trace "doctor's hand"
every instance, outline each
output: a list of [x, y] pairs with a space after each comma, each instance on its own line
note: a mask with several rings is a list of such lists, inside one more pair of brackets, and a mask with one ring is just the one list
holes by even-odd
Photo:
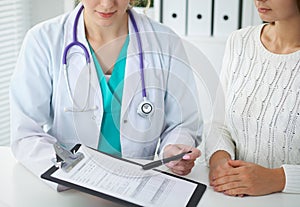
[[192, 151], [192, 152], [185, 155], [184, 156], [181, 160], [172, 161], [166, 164], [165, 165], [174, 173], [175, 173], [179, 175], [186, 175], [190, 173], [194, 165], [195, 160], [199, 157], [200, 157], [201, 153], [199, 149], [189, 146], [181, 144], [170, 144], [165, 147], [163, 157], [166, 158], [185, 152]]

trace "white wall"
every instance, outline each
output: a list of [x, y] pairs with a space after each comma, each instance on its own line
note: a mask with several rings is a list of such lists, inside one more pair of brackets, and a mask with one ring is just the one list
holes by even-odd
[[[0, 0], [2, 12], [0, 16], [1, 20], [0, 25], [0, 37], [1, 47], [5, 52], [0, 53], [0, 116], [0, 145], [9, 145], [10, 139], [9, 123], [10, 125], [9, 116], [9, 98], [8, 92], [10, 77], [15, 67], [15, 62], [17, 58], [19, 49], [21, 45], [23, 36], [30, 27], [40, 22], [61, 14], [66, 10], [66, 2], [71, 2], [74, 0], [23, 0], [15, 1], [7, 0], [7, 2]], [[11, 18], [11, 22], [8, 22], [7, 17]], [[7, 36], [9, 30], [11, 36]], [[12, 9], [17, 9], [13, 11]]]
[[63, 13], [64, 13], [65, 7], [65, 1], [68, 1], [66, 0], [31, 0], [31, 24], [32, 26], [40, 22], [50, 18], [54, 17]]

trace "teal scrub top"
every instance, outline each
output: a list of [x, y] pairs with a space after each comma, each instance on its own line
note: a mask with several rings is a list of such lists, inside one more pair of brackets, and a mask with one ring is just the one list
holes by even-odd
[[120, 131], [120, 123], [121, 105], [123, 92], [124, 78], [126, 62], [127, 52], [129, 41], [129, 37], [128, 35], [118, 57], [113, 69], [110, 79], [107, 81], [102, 69], [97, 59], [94, 51], [89, 44], [90, 49], [97, 72], [98, 79], [100, 83], [103, 101], [103, 109], [104, 109], [102, 122], [100, 135], [98, 145], [98, 150], [104, 152], [117, 156], [121, 157]]

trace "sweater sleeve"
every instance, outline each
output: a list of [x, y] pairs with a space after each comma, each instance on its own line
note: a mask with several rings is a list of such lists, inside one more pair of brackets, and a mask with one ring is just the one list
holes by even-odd
[[286, 183], [283, 192], [288, 193], [300, 193], [300, 165], [288, 165], [286, 164], [281, 167], [283, 167], [286, 179]]
[[226, 112], [225, 108], [226, 104], [226, 96], [229, 84], [229, 77], [231, 73], [231, 64], [233, 57], [233, 53], [234, 33], [230, 35], [227, 41], [225, 49], [220, 77], [220, 81], [218, 89], [216, 93], [216, 97], [214, 105], [214, 113], [210, 123], [206, 124], [204, 132], [205, 152], [205, 159], [208, 164], [211, 156], [217, 151], [221, 150], [225, 151], [229, 153], [231, 157], [231, 159], [235, 159], [235, 144], [227, 127], [226, 122]]

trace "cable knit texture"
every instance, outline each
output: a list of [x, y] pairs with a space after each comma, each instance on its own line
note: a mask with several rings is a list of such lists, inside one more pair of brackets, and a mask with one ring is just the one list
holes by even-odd
[[[289, 54], [274, 54], [267, 50], [260, 41], [260, 37], [261, 31], [264, 25], [248, 27], [235, 32], [228, 39], [223, 62], [221, 80], [225, 95], [225, 124], [213, 123], [210, 133], [207, 134], [205, 146], [206, 150], [206, 159], [209, 160], [210, 156], [218, 150], [224, 150], [230, 153], [233, 159], [239, 159], [254, 163], [271, 168], [276, 168], [283, 166], [286, 177], [286, 185], [283, 192], [300, 193], [300, 51]], [[217, 136], [216, 132], [221, 132]]]

